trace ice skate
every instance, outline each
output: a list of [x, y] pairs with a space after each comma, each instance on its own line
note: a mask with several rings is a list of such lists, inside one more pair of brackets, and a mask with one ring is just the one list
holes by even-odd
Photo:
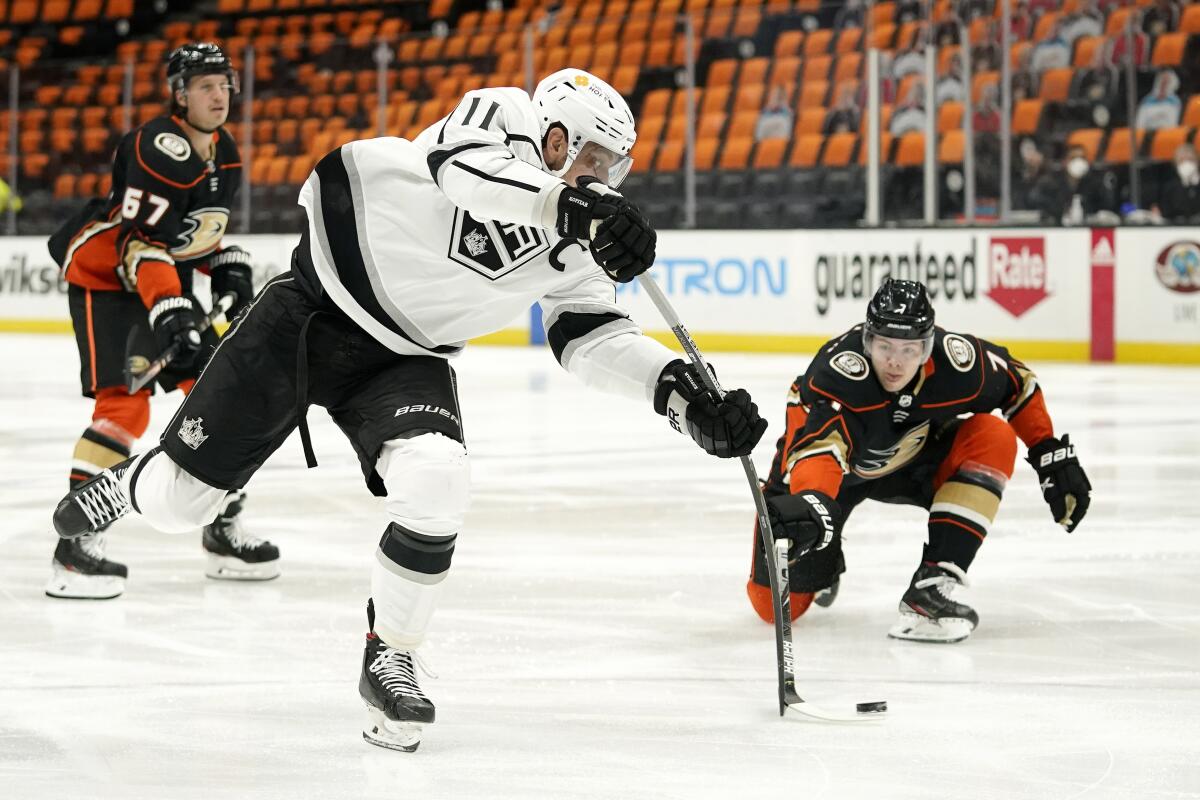
[[922, 564], [914, 574], [911, 584], [899, 603], [899, 620], [889, 631], [889, 637], [923, 642], [952, 643], [966, 639], [979, 623], [978, 614], [967, 605], [953, 601], [950, 596], [955, 588], [968, 585], [965, 573], [953, 563], [941, 562], [935, 565]]
[[53, 515], [54, 526], [59, 536], [65, 539], [73, 539], [102, 530], [130, 512], [131, 505], [119, 483], [119, 476], [129, 461], [110, 469], [104, 469], [69, 492], [58, 504]]
[[368, 633], [359, 686], [360, 695], [367, 704], [368, 720], [363, 731], [363, 739], [380, 747], [411, 752], [419, 747], [424, 726], [435, 722], [435, 710], [433, 704], [420, 688], [417, 681], [414, 652], [389, 647], [373, 633]]
[[46, 595], [57, 598], [72, 599], [112, 599], [122, 594], [128, 573], [126, 565], [105, 558], [105, 537], [101, 534], [89, 534], [72, 540], [60, 539], [54, 553], [52, 564], [53, 573], [45, 588]]
[[273, 579], [279, 576], [279, 548], [268, 541], [252, 536], [245, 531], [239, 518], [246, 496], [243, 491], [233, 491], [228, 494], [215, 521], [203, 529], [202, 544], [207, 556], [206, 576], [216, 579], [261, 581]]

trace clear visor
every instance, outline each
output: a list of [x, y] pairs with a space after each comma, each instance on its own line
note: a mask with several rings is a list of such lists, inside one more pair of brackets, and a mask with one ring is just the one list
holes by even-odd
[[614, 189], [618, 188], [630, 171], [633, 157], [619, 154], [593, 141], [587, 141], [583, 145], [571, 166], [578, 176], [593, 176]]
[[889, 360], [904, 364], [923, 363], [932, 355], [934, 340], [932, 335], [923, 339], [901, 339], [877, 335], [864, 328], [863, 335], [864, 348], [871, 359]]
[[231, 95], [240, 95], [240, 82], [238, 73], [231, 71], [222, 73], [208, 73], [190, 76], [190, 78], [184, 80], [181, 90], [187, 93], [193, 93], [199, 96], [216, 93], [219, 89], [226, 91]]

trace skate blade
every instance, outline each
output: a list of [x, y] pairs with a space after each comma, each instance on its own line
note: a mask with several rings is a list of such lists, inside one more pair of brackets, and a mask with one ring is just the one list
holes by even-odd
[[899, 621], [887, 632], [890, 638], [912, 641], [935, 643], [954, 643], [967, 639], [975, 627], [969, 621], [961, 618], [947, 618], [937, 621], [912, 612], [901, 611]]
[[219, 580], [252, 581], [266, 581], [279, 577], [280, 571], [278, 560], [267, 562], [251, 563], [229, 556], [220, 556], [208, 552], [205, 573], [207, 577]]
[[118, 576], [96, 575], [89, 575], [69, 570], [55, 563], [54, 573], [46, 585], [44, 591], [47, 596], [62, 599], [104, 600], [116, 598], [123, 593], [125, 586], [125, 579]]
[[363, 730], [363, 738], [368, 742], [380, 747], [406, 752], [415, 752], [420, 744], [424, 725], [420, 723], [389, 720], [382, 711], [373, 706], [367, 705], [368, 720]]

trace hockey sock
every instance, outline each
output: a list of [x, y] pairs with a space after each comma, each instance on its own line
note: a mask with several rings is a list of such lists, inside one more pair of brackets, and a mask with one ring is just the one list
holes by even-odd
[[131, 447], [137, 437], [109, 419], [100, 418], [93, 421], [91, 425], [83, 432], [74, 449], [69, 480], [70, 488], [73, 489], [85, 481], [93, 477], [102, 470], [115, 465], [129, 457]]
[[928, 522], [928, 542], [924, 548], [923, 560], [927, 563], [952, 562], [964, 571], [968, 569], [985, 538], [997, 512], [1007, 478], [1002, 472], [974, 462], [967, 462], [935, 492]]
[[121, 485], [133, 508], [158, 530], [171, 533], [187, 532], [212, 522], [216, 517], [229, 490], [210, 486], [184, 471], [161, 448], [157, 447], [132, 459], [128, 467], [120, 476]]
[[436, 606], [442, 583], [449, 571], [457, 535], [439, 536], [419, 534], [392, 522], [380, 540], [372, 570], [371, 588], [375, 612], [374, 631], [388, 646], [410, 649], [420, 645]]

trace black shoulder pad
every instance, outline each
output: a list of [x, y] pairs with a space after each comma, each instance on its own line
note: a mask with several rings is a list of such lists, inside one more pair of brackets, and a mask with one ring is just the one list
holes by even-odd
[[818, 350], [803, 379], [802, 395], [807, 402], [816, 402], [822, 398], [839, 403], [852, 410], [863, 410], [887, 401], [882, 388], [873, 375], [870, 361], [863, 351], [861, 337], [858, 333], [858, 327], [831, 341]]
[[153, 119], [135, 132], [134, 155], [138, 168], [152, 179], [160, 182], [173, 189], [187, 189], [199, 182], [205, 175], [205, 162], [193, 153], [192, 145], [177, 123], [169, 115]]

